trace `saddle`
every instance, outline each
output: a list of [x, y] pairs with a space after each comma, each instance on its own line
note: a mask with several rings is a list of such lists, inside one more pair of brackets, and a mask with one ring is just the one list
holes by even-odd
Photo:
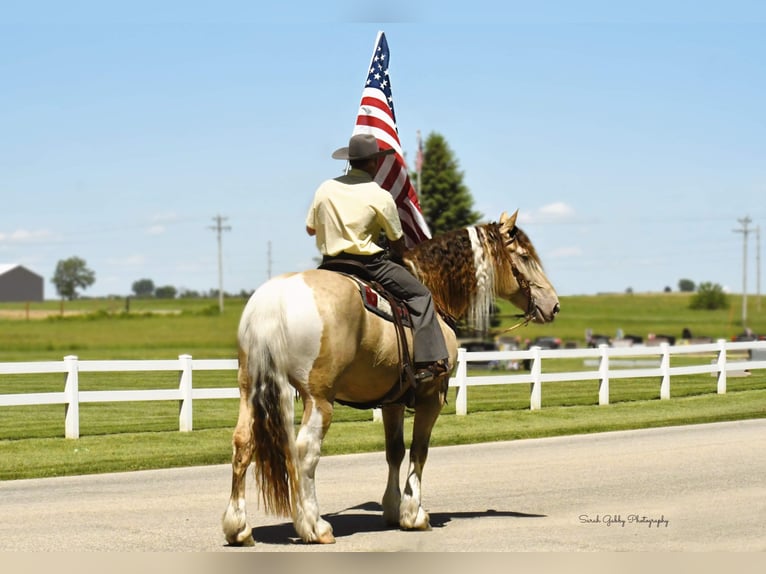
[[410, 313], [405, 304], [396, 298], [373, 278], [363, 263], [352, 259], [336, 258], [322, 263], [318, 268], [343, 274], [356, 282], [364, 307], [370, 312], [394, 324], [399, 352], [400, 374], [399, 380], [386, 395], [379, 400], [372, 403], [352, 403], [338, 400], [339, 403], [356, 408], [363, 409], [375, 408], [390, 403], [403, 403], [407, 406], [413, 406], [415, 384], [414, 369], [405, 329], [412, 328]]

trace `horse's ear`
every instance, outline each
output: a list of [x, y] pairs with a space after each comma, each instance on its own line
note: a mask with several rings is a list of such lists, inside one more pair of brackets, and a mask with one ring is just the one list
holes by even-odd
[[509, 231], [515, 227], [518, 214], [518, 208], [513, 214], [513, 215], [509, 217], [506, 212], [503, 212], [500, 217], [500, 223], [502, 228]]

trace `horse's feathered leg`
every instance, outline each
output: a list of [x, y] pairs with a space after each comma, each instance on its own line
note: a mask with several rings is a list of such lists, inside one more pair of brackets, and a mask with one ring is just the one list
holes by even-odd
[[239, 416], [232, 440], [233, 453], [232, 460], [232, 486], [230, 500], [223, 517], [223, 530], [228, 543], [234, 545], [253, 545], [252, 531], [247, 522], [245, 498], [246, 473], [252, 460], [253, 450], [253, 438], [252, 431], [253, 421], [252, 404], [250, 400], [252, 385], [252, 380], [248, 371], [246, 354], [240, 348], [238, 379], [240, 394], [240, 403]]
[[433, 392], [423, 396], [419, 396], [416, 401], [412, 443], [410, 449], [410, 459], [404, 491], [400, 506], [400, 527], [404, 529], [425, 530], [430, 528], [429, 515], [422, 506], [422, 494], [421, 489], [423, 468], [427, 458], [431, 433], [443, 405], [443, 395], [437, 392]]
[[382, 415], [385, 432], [386, 460], [388, 465], [388, 479], [386, 489], [382, 499], [383, 517], [386, 523], [390, 525], [399, 525], [400, 517], [401, 490], [400, 485], [400, 471], [405, 453], [405, 449], [403, 429], [404, 405], [387, 405], [382, 408]]
[[331, 525], [320, 516], [315, 487], [315, 472], [320, 458], [322, 441], [330, 425], [333, 411], [333, 406], [331, 402], [302, 394], [304, 409], [301, 426], [296, 438], [296, 446], [299, 463], [300, 483], [300, 495], [294, 506], [294, 514], [293, 519], [296, 530], [303, 540], [308, 542], [329, 543], [335, 542]]

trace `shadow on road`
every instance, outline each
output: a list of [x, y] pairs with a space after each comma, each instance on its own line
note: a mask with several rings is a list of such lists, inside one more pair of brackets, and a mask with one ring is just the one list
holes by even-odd
[[[382, 518], [382, 508], [380, 504], [375, 502], [368, 502], [323, 516], [331, 523], [336, 538], [341, 538], [360, 533], [380, 532], [390, 530], [397, 530], [398, 526], [390, 526], [385, 524]], [[488, 509], [484, 511], [466, 511], [430, 513], [431, 528], [443, 528], [453, 520], [458, 520], [493, 517], [524, 518], [543, 518], [547, 515]], [[252, 529], [252, 535], [255, 542], [281, 545], [302, 544], [293, 527], [292, 522], [286, 522], [281, 524], [256, 527]]]

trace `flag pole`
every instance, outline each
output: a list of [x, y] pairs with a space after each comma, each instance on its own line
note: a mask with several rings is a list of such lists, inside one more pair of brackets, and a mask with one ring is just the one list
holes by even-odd
[[422, 196], [421, 179], [422, 170], [423, 154], [421, 134], [420, 130], [417, 130], [417, 145], [416, 168], [416, 178], [417, 182], [416, 187], [418, 193]]

